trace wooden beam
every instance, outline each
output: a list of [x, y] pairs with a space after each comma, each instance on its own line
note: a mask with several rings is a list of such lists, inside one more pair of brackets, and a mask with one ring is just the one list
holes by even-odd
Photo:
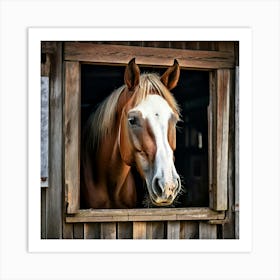
[[46, 209], [47, 213], [46, 216], [47, 220], [46, 237], [47, 239], [58, 238], [62, 238], [62, 222], [63, 224], [62, 216], [62, 201], [61, 197], [62, 191], [62, 164], [63, 153], [62, 148], [63, 144], [62, 133], [63, 128], [62, 113], [63, 98], [62, 91], [62, 73], [63, 69], [62, 60], [62, 43], [55, 43], [55, 52], [50, 57], [50, 62], [51, 66], [49, 86], [49, 102], [50, 106], [49, 110], [49, 149], [48, 154], [49, 172], [49, 176], [48, 180], [49, 184]]
[[65, 191], [67, 207], [67, 213], [75, 213], [79, 209], [80, 197], [80, 100], [81, 96], [80, 91], [80, 66], [78, 62], [65, 62], [65, 86], [64, 125], [65, 165], [64, 169], [65, 175]]
[[136, 57], [136, 62], [143, 65], [164, 66], [168, 66], [172, 65], [175, 58], [176, 58], [182, 68], [214, 69], [223, 68], [234, 68], [234, 56], [232, 52], [224, 51], [209, 51], [187, 50], [164, 48], [144, 47], [100, 44], [65, 42], [64, 56], [65, 60], [91, 63], [114, 64], [119, 64], [126, 65], [132, 57]]
[[236, 69], [235, 74], [236, 72], [235, 79], [235, 238], [239, 240], [239, 66], [237, 66]]
[[211, 107], [208, 111], [211, 116], [209, 127], [209, 163], [210, 171], [209, 175], [210, 189], [210, 207], [216, 210], [227, 210], [228, 204], [228, 150], [229, 128], [229, 104], [231, 88], [230, 86], [232, 77], [230, 69], [220, 69], [210, 75], [210, 103]]
[[208, 208], [188, 208], [166, 209], [123, 209], [111, 210], [107, 209], [85, 210], [80, 210], [75, 214], [67, 215], [66, 222], [72, 223], [77, 222], [114, 222], [137, 221], [161, 221], [194, 220], [207, 220], [224, 219], [225, 216], [223, 211], [215, 211]]

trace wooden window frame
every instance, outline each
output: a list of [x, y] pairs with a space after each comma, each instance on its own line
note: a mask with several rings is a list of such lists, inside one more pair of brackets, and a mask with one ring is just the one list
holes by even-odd
[[[165, 221], [188, 220], [206, 220], [221, 224], [225, 217], [228, 206], [228, 145], [229, 123], [229, 100], [232, 89], [232, 81], [234, 65], [234, 53], [230, 51], [208, 51], [171, 49], [101, 44], [85, 42], [81, 43], [64, 42], [64, 109], [63, 113], [64, 119], [64, 180], [66, 215], [66, 222], [72, 223], [79, 222], [111, 222], [134, 221]], [[208, 139], [209, 207], [202, 207], [146, 209], [80, 209], [80, 125], [81, 79], [81, 63], [116, 65], [125, 65], [133, 57], [137, 57], [137, 63], [146, 66], [170, 66], [175, 58], [179, 61], [181, 68], [186, 69], [206, 70], [210, 72], [209, 79], [210, 96], [208, 110]]]

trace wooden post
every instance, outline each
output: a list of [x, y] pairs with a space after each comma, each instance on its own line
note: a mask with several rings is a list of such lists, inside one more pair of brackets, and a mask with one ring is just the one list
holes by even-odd
[[212, 105], [212, 108], [208, 110], [212, 117], [209, 126], [211, 131], [209, 132], [211, 147], [209, 146], [210, 157], [209, 165], [211, 169], [210, 179], [209, 177], [211, 195], [210, 196], [210, 207], [216, 210], [227, 210], [228, 204], [228, 183], [227, 179], [228, 173], [228, 145], [229, 123], [229, 107], [230, 85], [230, 69], [220, 69], [216, 71], [216, 75], [210, 76], [211, 80], [209, 85], [213, 84], [210, 88], [210, 101]]
[[46, 214], [47, 222], [47, 227], [46, 238], [62, 238], [62, 219], [63, 215], [61, 210], [62, 208], [62, 201], [61, 197], [62, 191], [62, 145], [62, 95], [62, 43], [53, 43], [53, 52], [50, 56], [51, 61], [50, 79], [49, 104], [50, 104], [49, 121], [49, 187], [47, 191], [47, 198], [48, 198], [46, 207], [47, 215]]
[[65, 160], [64, 170], [65, 176], [65, 191], [67, 207], [67, 213], [76, 213], [80, 206], [80, 100], [81, 96], [80, 91], [80, 64], [77, 62], [70, 62], [66, 61], [65, 64], [65, 97], [64, 112], [65, 120], [64, 118]]
[[235, 210], [235, 238], [239, 240], [239, 66], [236, 67], [235, 92]]

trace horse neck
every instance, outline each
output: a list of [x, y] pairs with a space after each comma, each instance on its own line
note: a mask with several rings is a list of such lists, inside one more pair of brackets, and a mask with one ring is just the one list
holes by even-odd
[[125, 164], [121, 157], [120, 153], [117, 138], [118, 140], [118, 132], [114, 132], [110, 137], [105, 137], [101, 143], [96, 156], [99, 175], [99, 179], [107, 184], [107, 185], [115, 187], [117, 191], [123, 184], [131, 168], [131, 167]]

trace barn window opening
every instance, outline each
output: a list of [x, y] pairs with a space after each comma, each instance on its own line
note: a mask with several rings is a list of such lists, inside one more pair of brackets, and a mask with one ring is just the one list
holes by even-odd
[[[208, 125], [207, 108], [209, 104], [209, 71], [204, 71], [181, 69], [180, 79], [177, 87], [171, 90], [181, 109], [181, 116], [182, 122], [178, 122], [177, 137], [177, 145], [175, 153], [175, 166], [182, 179], [182, 184], [186, 190], [179, 197], [175, 205], [177, 207], [209, 207], [208, 160]], [[101, 102], [116, 89], [124, 84], [124, 72], [125, 66], [100, 65], [90, 64], [81, 64], [81, 131], [83, 131], [84, 126], [91, 113], [93, 113]], [[167, 67], [146, 67], [140, 66], [141, 72], [158, 72], [161, 76]], [[137, 196], [137, 208], [146, 207], [143, 203], [145, 193], [138, 191]], [[136, 171], [134, 171], [138, 184], [138, 190], [143, 189], [142, 181]], [[83, 204], [81, 200], [81, 208], [83, 208]]]

